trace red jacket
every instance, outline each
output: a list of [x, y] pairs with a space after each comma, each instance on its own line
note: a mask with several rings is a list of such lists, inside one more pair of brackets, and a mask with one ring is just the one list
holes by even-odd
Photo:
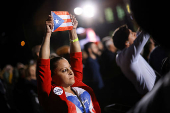
[[[37, 63], [37, 75], [38, 87], [38, 91], [39, 101], [42, 106], [46, 112], [53, 113], [72, 113], [73, 109], [68, 101], [65, 94], [64, 90], [62, 86], [57, 86], [54, 84], [52, 84], [51, 72], [50, 67], [50, 59], [39, 59]], [[82, 82], [83, 76], [83, 72], [82, 57], [82, 53], [80, 52], [75, 52], [77, 53], [72, 53], [70, 54], [70, 58], [71, 66], [75, 76], [75, 83], [71, 86], [74, 87], [79, 87], [87, 91], [91, 96], [94, 108], [96, 112], [97, 113], [101, 113], [100, 107], [92, 88], [91, 88]], [[60, 87], [63, 91], [61, 94], [57, 95], [54, 90], [55, 87], [59, 87], [60, 90]]]

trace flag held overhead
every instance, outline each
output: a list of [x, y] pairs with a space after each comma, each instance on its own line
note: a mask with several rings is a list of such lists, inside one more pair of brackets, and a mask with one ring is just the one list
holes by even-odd
[[68, 12], [69, 11], [51, 11], [51, 14], [53, 18], [54, 25], [53, 32], [58, 31], [72, 30], [73, 28], [72, 22], [71, 21], [70, 16]]

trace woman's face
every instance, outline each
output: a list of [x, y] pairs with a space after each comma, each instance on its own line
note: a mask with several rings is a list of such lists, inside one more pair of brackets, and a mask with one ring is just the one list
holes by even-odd
[[54, 75], [52, 77], [52, 81], [57, 85], [64, 86], [62, 87], [67, 87], [73, 85], [75, 82], [74, 78], [74, 74], [71, 68], [71, 66], [67, 60], [66, 59], [62, 59], [60, 60], [56, 63], [57, 67], [54, 71]]

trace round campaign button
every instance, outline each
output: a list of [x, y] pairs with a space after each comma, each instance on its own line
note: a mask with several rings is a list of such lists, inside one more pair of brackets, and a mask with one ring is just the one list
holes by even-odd
[[60, 95], [64, 92], [63, 91], [60, 87], [55, 87], [53, 90], [53, 91], [56, 95]]

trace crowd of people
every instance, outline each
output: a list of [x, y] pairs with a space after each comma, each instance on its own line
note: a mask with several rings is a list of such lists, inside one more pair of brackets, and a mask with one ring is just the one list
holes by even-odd
[[[29, 64], [25, 65], [19, 62], [14, 66], [7, 64], [4, 68], [0, 70], [0, 101], [1, 111], [12, 113], [43, 113], [47, 112], [72, 113], [101, 113], [126, 113], [124, 112], [133, 113], [165, 113], [170, 111], [169, 106], [169, 86], [170, 81], [168, 73], [170, 69], [169, 50], [170, 47], [165, 40], [163, 41], [155, 34], [159, 34], [151, 27], [148, 31], [148, 26], [144, 25], [138, 17], [139, 16], [137, 10], [143, 2], [141, 1], [139, 5], [135, 0], [131, 0], [132, 10], [134, 12], [134, 16], [141, 27], [135, 32], [129, 29], [127, 25], [123, 25], [119, 27], [114, 31], [112, 36], [107, 36], [102, 38], [101, 41], [93, 42], [87, 42], [82, 49], [81, 49], [77, 35], [76, 30], [78, 23], [75, 17], [71, 15], [73, 26], [73, 30], [69, 31], [70, 41], [70, 45], [65, 45], [59, 48], [53, 53], [50, 54], [50, 41], [53, 25], [53, 20], [50, 14], [46, 22], [46, 34], [42, 43], [42, 45], [35, 46], [32, 50], [34, 59], [30, 60]], [[140, 13], [145, 10], [139, 10]]]

